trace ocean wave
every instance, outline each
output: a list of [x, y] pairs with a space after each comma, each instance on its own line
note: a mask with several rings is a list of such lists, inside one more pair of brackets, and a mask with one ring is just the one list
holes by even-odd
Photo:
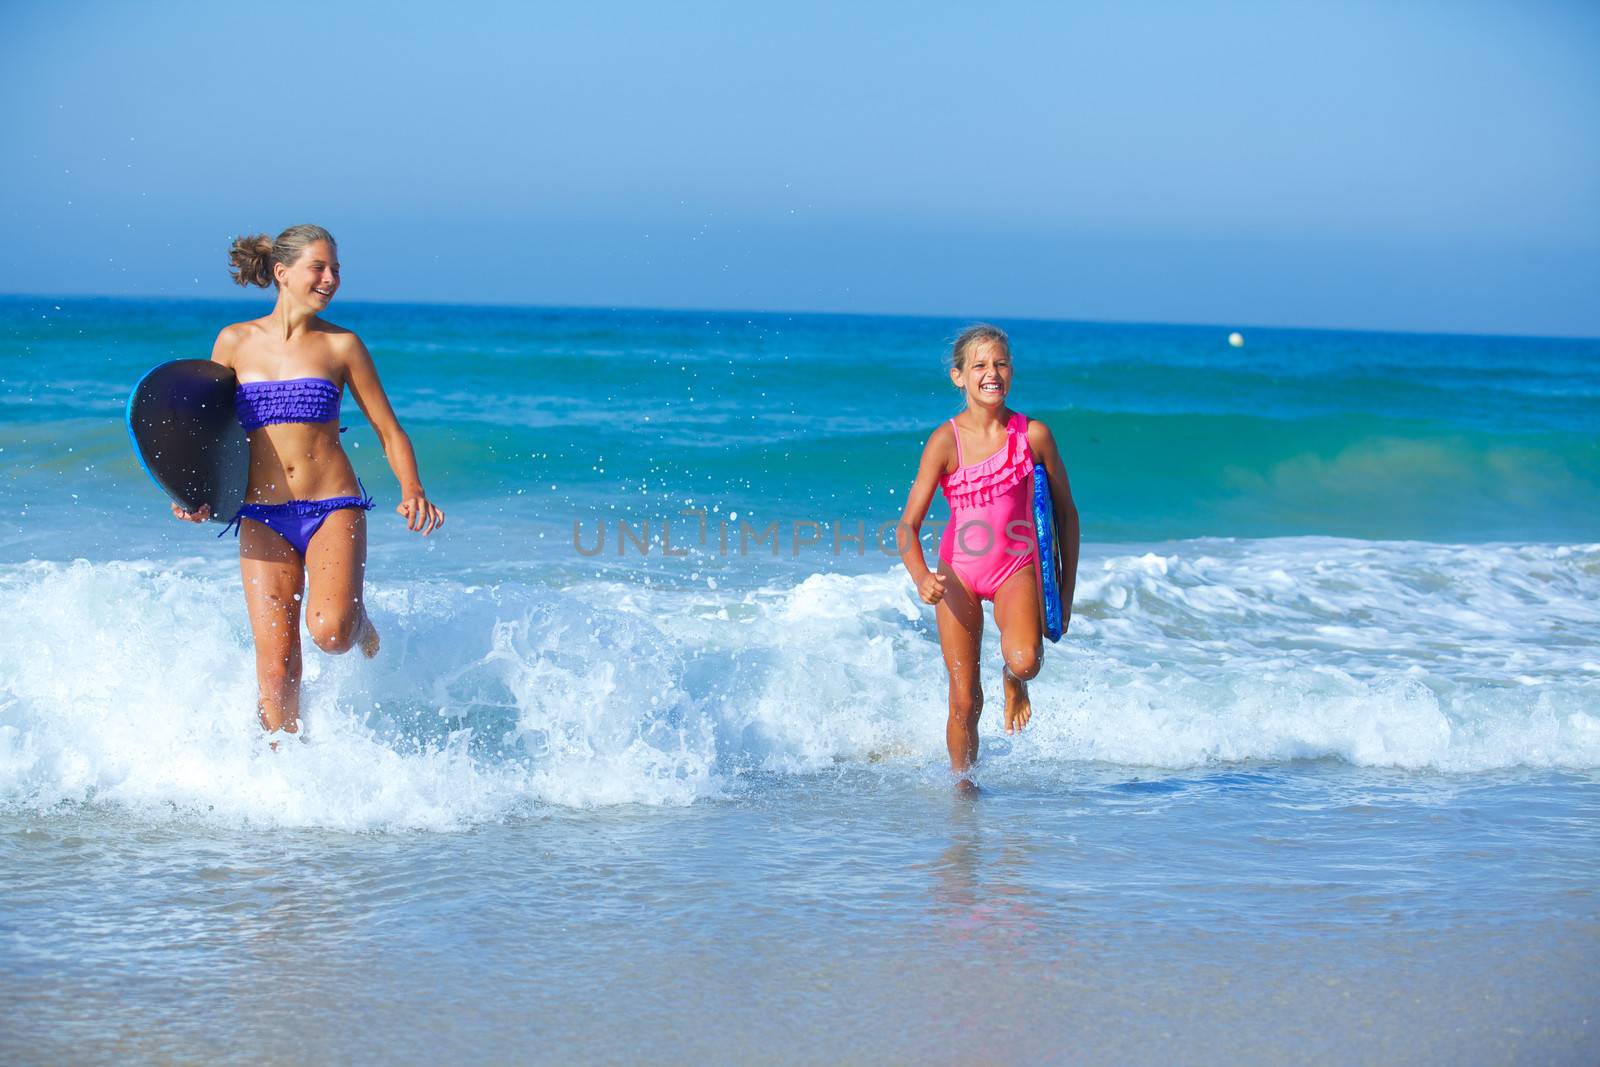
[[[40, 812], [80, 804], [111, 805], [137, 817], [345, 829], [449, 829], [556, 809], [624, 804], [679, 805], [740, 791], [752, 777], [814, 773], [842, 765], [935, 773], [942, 764], [945, 679], [932, 617], [902, 573], [824, 574], [742, 590], [593, 579], [578, 583], [424, 581], [373, 586], [369, 600], [385, 641], [379, 661], [325, 657], [307, 645], [304, 739], [271, 748], [254, 723], [253, 665], [236, 572], [230, 564], [77, 561], [0, 568], [10, 610], [0, 625], [0, 806]], [[1600, 609], [1591, 592], [1600, 573], [1600, 546], [1465, 546], [1299, 539], [1185, 542], [1147, 553], [1092, 549], [1083, 564], [1072, 636], [1049, 648], [1034, 689], [1035, 724], [996, 757], [1030, 775], [1066, 780], [1077, 760], [1172, 768], [1247, 760], [1336, 759], [1363, 766], [1465, 774], [1520, 766], [1600, 769]], [[987, 735], [994, 736], [1000, 699], [994, 633], [986, 641]]]

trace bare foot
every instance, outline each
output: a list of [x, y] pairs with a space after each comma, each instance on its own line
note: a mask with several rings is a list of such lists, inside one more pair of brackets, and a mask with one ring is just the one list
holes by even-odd
[[979, 786], [969, 778], [961, 778], [956, 782], [955, 787], [957, 794], [964, 798], [976, 798], [981, 794], [981, 790]]
[[[298, 720], [288, 720], [278, 727], [272, 728], [267, 727], [263, 717], [262, 723], [264, 731], [268, 734], [281, 736], [288, 735], [304, 741], [304, 736], [300, 733]], [[275, 752], [279, 750], [279, 740], [275, 738], [269, 742], [269, 749]]]
[[1005, 732], [1009, 735], [1021, 731], [1031, 719], [1031, 704], [1026, 683], [1014, 677], [1008, 669], [1003, 672], [1005, 696], [1004, 720]]
[[380, 643], [378, 631], [368, 615], [364, 613], [360, 632], [357, 639], [358, 644], [365, 657], [369, 659], [373, 658], [378, 654]]

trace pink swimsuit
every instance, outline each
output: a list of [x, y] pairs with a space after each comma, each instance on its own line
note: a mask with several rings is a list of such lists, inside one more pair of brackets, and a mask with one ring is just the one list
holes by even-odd
[[980, 599], [992, 599], [1003, 582], [1033, 562], [1036, 554], [1032, 516], [1032, 477], [1034, 462], [1027, 440], [1027, 417], [1014, 412], [1007, 424], [1007, 440], [999, 451], [979, 463], [963, 467], [959, 431], [951, 421], [956, 438], [958, 469], [940, 480], [951, 510], [951, 520], [941, 536], [939, 555]]

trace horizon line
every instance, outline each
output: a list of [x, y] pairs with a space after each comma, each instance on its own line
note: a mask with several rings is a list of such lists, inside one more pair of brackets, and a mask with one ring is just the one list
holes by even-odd
[[[945, 315], [918, 312], [852, 311], [797, 309], [717, 308], [693, 306], [609, 304], [560, 304], [434, 301], [375, 298], [349, 298], [343, 302], [350, 305], [403, 306], [430, 308], [496, 310], [502, 311], [667, 312], [680, 314], [794, 316], [815, 318], [910, 319], [934, 321], [998, 322], [1003, 321], [1070, 325], [1123, 326], [1236, 331], [1259, 330], [1288, 332], [1363, 334], [1558, 341], [1600, 341], [1600, 334], [1548, 334], [1328, 326], [1288, 325], [1268, 323], [1184, 322], [1132, 319], [1056, 318], [1033, 315], [974, 316], [957, 314]], [[0, 292], [0, 300], [70, 300], [174, 302], [234, 304], [251, 301], [252, 296], [197, 296], [90, 293], [36, 293]]]

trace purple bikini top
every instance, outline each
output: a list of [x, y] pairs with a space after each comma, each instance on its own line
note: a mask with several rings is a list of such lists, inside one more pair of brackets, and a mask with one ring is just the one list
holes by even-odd
[[308, 377], [283, 380], [242, 383], [237, 387], [235, 399], [237, 416], [243, 428], [249, 432], [271, 424], [294, 423], [320, 423], [338, 419], [342, 389], [325, 379]]

